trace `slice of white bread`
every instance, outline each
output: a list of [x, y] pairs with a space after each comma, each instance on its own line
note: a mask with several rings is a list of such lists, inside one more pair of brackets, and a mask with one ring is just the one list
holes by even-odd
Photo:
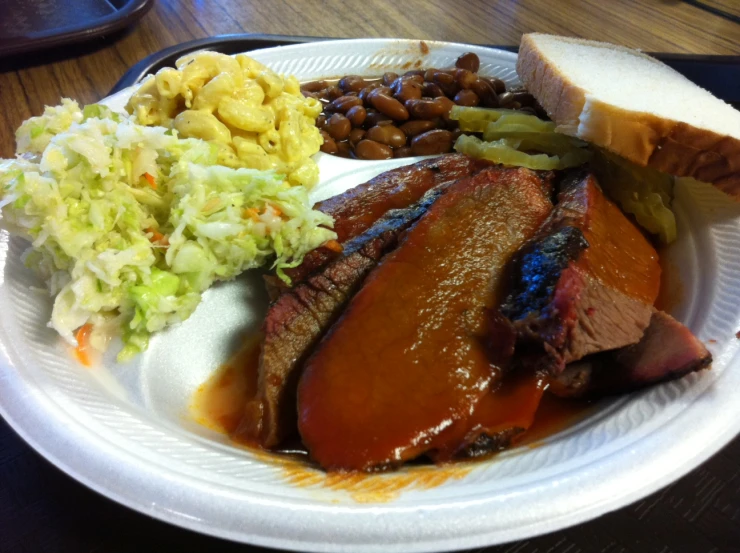
[[677, 176], [689, 176], [712, 184], [740, 200], [740, 112], [715, 97], [660, 61], [632, 49], [599, 42], [535, 33], [522, 36], [517, 71], [525, 87], [534, 95], [556, 124], [559, 131], [588, 141], [612, 151], [639, 165], [652, 167]]

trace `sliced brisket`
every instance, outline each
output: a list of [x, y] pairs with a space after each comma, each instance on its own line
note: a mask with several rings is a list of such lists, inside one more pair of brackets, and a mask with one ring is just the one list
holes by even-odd
[[[551, 202], [543, 192], [541, 179], [531, 170], [498, 167], [484, 170], [469, 178], [456, 182], [405, 235], [398, 247], [386, 256], [372, 273], [307, 361], [298, 388], [299, 431], [312, 457], [324, 468], [342, 470], [369, 470], [391, 466], [430, 451], [443, 459], [479, 442], [483, 435], [496, 438], [516, 432], [522, 418], [520, 411], [496, 410], [495, 400], [475, 421], [476, 408], [484, 396], [492, 395], [502, 371], [490, 361], [490, 309], [500, 301], [495, 292], [510, 257], [530, 238], [551, 210]], [[536, 390], [536, 384], [522, 387], [523, 394]]]
[[473, 409], [471, 414], [451, 427], [441, 446], [428, 454], [436, 462], [445, 462], [457, 457], [477, 457], [507, 448], [515, 438], [526, 431], [532, 425], [548, 380], [530, 372], [515, 370], [503, 378], [490, 392], [483, 395]]
[[580, 174], [563, 182], [557, 206], [532, 241], [520, 251], [514, 264], [512, 291], [501, 306], [501, 312], [513, 322], [519, 335], [517, 353], [538, 369], [558, 375], [567, 364], [592, 353], [622, 347], [639, 341], [649, 322], [660, 282], [660, 269], [657, 253], [640, 232], [615, 205], [605, 198], [593, 176], [589, 174]]
[[[315, 208], [334, 217], [334, 230], [337, 234], [337, 240], [342, 244], [361, 234], [369, 228], [389, 210], [406, 208], [421, 199], [426, 192], [438, 186], [446, 186], [459, 179], [470, 176], [482, 169], [491, 165], [491, 162], [471, 158], [462, 154], [451, 154], [388, 171], [339, 195], [318, 203]], [[285, 272], [296, 284], [339, 254], [335, 251], [322, 246], [306, 255], [301, 265]], [[542, 172], [543, 180], [551, 180], [551, 174]]]
[[236, 433], [236, 438], [268, 448], [275, 447], [286, 438], [296, 435], [296, 388], [301, 365], [306, 355], [341, 311], [345, 304], [385, 253], [394, 247], [400, 234], [422, 215], [444, 190], [440, 187], [426, 193], [419, 202], [408, 208], [389, 211], [362, 234], [347, 242], [341, 256], [331, 261], [321, 270], [279, 296], [271, 306], [264, 322], [257, 395], [246, 404], [243, 420]]
[[598, 397], [626, 392], [656, 383], [681, 377], [688, 373], [702, 369], [711, 364], [712, 356], [703, 344], [692, 334], [690, 330], [664, 312], [654, 310], [650, 323], [642, 338], [638, 343], [616, 350], [592, 355], [566, 367], [562, 374], [551, 383], [549, 391], [562, 397]]

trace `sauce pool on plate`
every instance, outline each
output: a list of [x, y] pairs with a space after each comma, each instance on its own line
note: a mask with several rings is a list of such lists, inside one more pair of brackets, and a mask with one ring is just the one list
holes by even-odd
[[244, 346], [222, 366], [204, 383], [196, 390], [190, 407], [197, 423], [218, 432], [224, 433], [230, 436], [234, 434], [242, 418], [246, 401], [255, 394], [257, 387], [258, 370], [260, 351], [260, 339], [259, 335], [245, 341]]
[[[240, 438], [236, 433], [244, 415], [244, 407], [248, 399], [254, 396], [257, 388], [258, 371], [260, 352], [260, 334], [245, 341], [245, 345], [226, 363], [217, 369], [212, 376], [195, 391], [191, 405], [192, 415], [197, 423], [214, 431], [227, 435], [238, 445], [257, 450], [264, 455], [264, 451]], [[591, 402], [562, 399], [546, 393], [542, 399], [533, 423], [529, 430], [513, 442], [515, 446], [538, 447], [547, 438], [579, 422], [591, 414], [596, 406]], [[282, 450], [273, 453], [276, 458], [295, 458], [299, 456], [305, 465], [306, 452], [301, 444], [290, 443]]]

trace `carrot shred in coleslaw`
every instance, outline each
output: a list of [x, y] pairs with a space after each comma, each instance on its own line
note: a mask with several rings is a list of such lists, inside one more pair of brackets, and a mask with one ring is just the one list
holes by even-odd
[[147, 172], [146, 171], [143, 175], [148, 182], [152, 189], [156, 190], [157, 188], [157, 184], [154, 176]]
[[75, 349], [75, 354], [80, 363], [87, 367], [91, 367], [90, 350], [90, 337], [93, 328], [92, 324], [88, 323], [79, 328], [76, 334], [77, 346]]
[[151, 234], [150, 241], [154, 244], [165, 246], [169, 246], [169, 241], [166, 235], [163, 234], [157, 230], [152, 228], [147, 228], [146, 230], [147, 234]]

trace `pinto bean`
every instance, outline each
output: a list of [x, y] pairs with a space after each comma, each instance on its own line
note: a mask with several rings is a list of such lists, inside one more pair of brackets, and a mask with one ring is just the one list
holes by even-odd
[[435, 98], [435, 102], [442, 106], [442, 110], [441, 115], [444, 120], [448, 122], [450, 112], [455, 103], [446, 96]]
[[392, 88], [393, 96], [399, 101], [403, 103], [410, 99], [419, 99], [422, 95], [422, 87], [418, 82], [408, 79], [399, 78], [394, 83]]
[[372, 103], [372, 99], [375, 95], [379, 94], [383, 94], [388, 96], [392, 96], [392, 92], [390, 88], [382, 85], [380, 85], [372, 89], [367, 96], [365, 101]]
[[412, 155], [412, 153], [411, 148], [407, 146], [405, 146], [398, 148], [394, 149], [394, 158], [399, 158], [408, 157]]
[[345, 92], [351, 92], [349, 91], [359, 92], [368, 85], [364, 78], [356, 75], [351, 75], [343, 77], [338, 84], [341, 89]]
[[483, 79], [480, 78], [475, 81], [471, 87], [471, 89], [479, 98], [482, 105], [486, 107], [499, 107], [499, 100], [498, 96], [490, 83]]
[[500, 79], [493, 77], [480, 77], [487, 81], [492, 87], [497, 94], [500, 94], [506, 91], [506, 85], [504, 81]]
[[351, 124], [355, 127], [361, 126], [364, 122], [367, 116], [367, 110], [361, 105], [357, 105], [350, 108], [344, 115], [350, 120]]
[[400, 76], [396, 73], [392, 72], [385, 72], [382, 78], [382, 81], [383, 85], [390, 87], [394, 81], [396, 81], [399, 77]]
[[436, 122], [429, 120], [410, 120], [399, 127], [407, 137], [413, 137], [433, 129], [437, 127]]
[[418, 100], [409, 100], [405, 102], [405, 106], [411, 116], [417, 119], [431, 119], [442, 115], [445, 107], [435, 99], [433, 100], [420, 99]]
[[338, 151], [337, 145], [334, 139], [325, 131], [320, 131], [324, 141], [320, 148], [321, 151], [328, 154], [336, 154]]
[[406, 144], [406, 135], [398, 128], [392, 125], [386, 125], [384, 126], [376, 126], [371, 128], [367, 131], [366, 138], [395, 148], [401, 147]]
[[423, 79], [425, 72], [425, 70], [417, 69], [413, 69], [415, 70], [410, 70], [405, 72], [402, 76], [405, 77], [421, 77], [423, 83]]
[[354, 147], [360, 141], [364, 138], [366, 134], [365, 130], [359, 128], [351, 129], [348, 139], [349, 144]]
[[425, 82], [422, 89], [422, 96], [425, 97], [435, 98], [445, 95], [444, 91], [437, 84], [430, 82]]
[[456, 81], [455, 77], [449, 73], [441, 71], [435, 71], [432, 81], [440, 87], [444, 91], [445, 95], [453, 97], [460, 88]]
[[301, 84], [300, 87], [302, 91], [309, 92], [319, 92], [324, 89], [327, 88], [328, 84], [325, 80], [316, 80], [318, 81], [313, 81]]
[[337, 153], [340, 157], [349, 158], [353, 157], [352, 148], [350, 144], [346, 142], [338, 142], [337, 145], [338, 152]]
[[466, 69], [457, 69], [455, 76], [456, 81], [460, 88], [465, 89], [470, 89], [475, 81], [478, 79], [478, 76], [474, 73]]
[[512, 101], [517, 102], [523, 106], [534, 106], [536, 101], [534, 97], [531, 93], [524, 91], [517, 92], [512, 92]]
[[418, 135], [411, 141], [411, 150], [414, 155], [432, 155], [446, 153], [452, 150], [452, 133], [446, 130], [437, 129]]
[[456, 67], [467, 70], [473, 73], [477, 73], [479, 69], [480, 65], [480, 61], [478, 56], [475, 53], [470, 52], [462, 54], [456, 61], [455, 64]]
[[323, 93], [323, 97], [328, 101], [332, 101], [344, 95], [344, 91], [338, 86], [334, 85], [324, 89]]
[[349, 120], [343, 115], [335, 112], [328, 120], [326, 126], [326, 130], [333, 139], [341, 141], [347, 138], [351, 130], [352, 126]]
[[371, 83], [360, 91], [359, 93], [359, 97], [363, 102], [367, 102], [367, 96], [375, 89], [382, 85], [381, 84], [376, 82], [375, 83]]
[[409, 119], [409, 113], [402, 103], [390, 96], [380, 92], [377, 92], [382, 89], [376, 89], [369, 97], [370, 102], [378, 111], [395, 120], [402, 121]]
[[498, 96], [499, 105], [502, 107], [506, 107], [511, 105], [515, 101], [514, 96], [512, 92], [504, 92]]
[[332, 101], [326, 106], [325, 110], [341, 113], [345, 113], [351, 108], [357, 106], [361, 106], [363, 102], [359, 97], [355, 96], [344, 95]]
[[458, 92], [454, 98], [454, 103], [458, 105], [471, 107], [476, 106], [480, 103], [480, 98], [471, 90], [467, 89], [463, 89]]
[[370, 160], [389, 159], [393, 158], [393, 151], [391, 147], [371, 140], [363, 139], [355, 147], [355, 155], [360, 159]]
[[365, 111], [367, 111], [367, 115], [363, 126], [368, 129], [374, 126], [388, 124], [393, 124], [393, 120], [389, 117], [381, 113], [374, 109], [370, 108]]

